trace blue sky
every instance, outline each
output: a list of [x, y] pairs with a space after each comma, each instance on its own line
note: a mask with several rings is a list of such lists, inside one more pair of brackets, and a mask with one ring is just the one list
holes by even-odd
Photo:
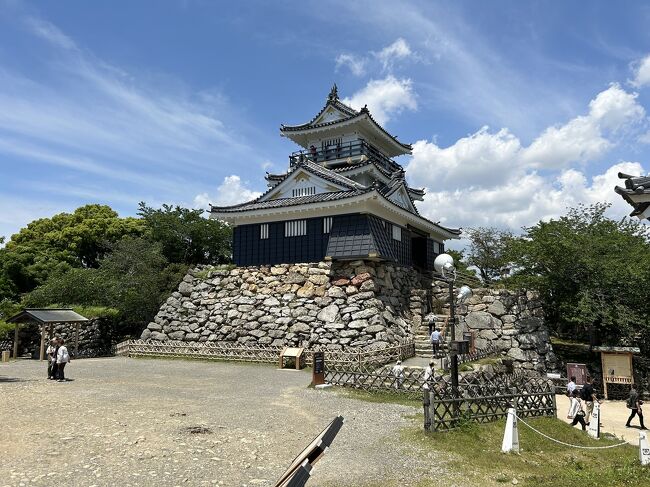
[[412, 186], [427, 188], [427, 197], [419, 206], [424, 215], [451, 226], [491, 225], [513, 229], [562, 214], [567, 206], [604, 200], [613, 202], [612, 216], [623, 216], [631, 211], [613, 191], [618, 170], [639, 173], [648, 171], [650, 90], [650, 8], [642, 2], [413, 2], [371, 1], [229, 2], [177, 1], [101, 2], [73, 1], [36, 3], [0, 0], [0, 235], [9, 236], [31, 220], [94, 202], [109, 204], [122, 215], [135, 214], [139, 200], [155, 206], [170, 203], [207, 208], [207, 202], [225, 204], [250, 199], [265, 188], [264, 171], [283, 172], [296, 145], [279, 136], [279, 125], [305, 122], [320, 109], [333, 82], [338, 83], [340, 95], [356, 108], [366, 104], [388, 130], [415, 146], [413, 157], [401, 157]]

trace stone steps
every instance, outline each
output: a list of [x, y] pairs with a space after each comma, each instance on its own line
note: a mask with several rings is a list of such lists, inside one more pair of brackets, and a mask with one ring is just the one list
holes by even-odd
[[[423, 323], [416, 331], [415, 329], [414, 338], [416, 356], [423, 357], [431, 357], [432, 353], [432, 348], [430, 340], [429, 329], [427, 323]], [[434, 328], [437, 328], [445, 333], [445, 339], [441, 344], [441, 351], [444, 355], [449, 347], [448, 343], [450, 340], [450, 336], [446, 331], [447, 315], [439, 315], [438, 319], [436, 320]]]

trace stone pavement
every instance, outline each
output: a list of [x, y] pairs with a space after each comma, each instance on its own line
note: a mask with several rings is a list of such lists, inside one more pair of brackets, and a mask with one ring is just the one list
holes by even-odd
[[[626, 428], [625, 424], [630, 413], [625, 404], [625, 401], [619, 401], [605, 400], [601, 402], [601, 432], [610, 433], [638, 447], [639, 437], [638, 417], [632, 421], [632, 425], [636, 425], [636, 428]], [[557, 417], [570, 424], [572, 421], [566, 418], [570, 402], [568, 397], [564, 395], [556, 395], [558, 411]], [[575, 428], [581, 428], [577, 424]]]

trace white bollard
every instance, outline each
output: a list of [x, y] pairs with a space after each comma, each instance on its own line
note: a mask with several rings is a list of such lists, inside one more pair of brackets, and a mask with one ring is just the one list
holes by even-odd
[[646, 432], [640, 432], [639, 441], [640, 453], [639, 451], [640, 457], [640, 461], [642, 466], [650, 465], [650, 447], [648, 443], [647, 434]]
[[588, 427], [588, 435], [593, 438], [598, 439], [600, 438], [600, 405], [598, 402], [594, 402], [593, 407], [593, 411], [590, 419], [590, 423]]
[[516, 410], [513, 408], [509, 408], [508, 411], [507, 421], [502, 444], [502, 452], [506, 453], [511, 452], [519, 453], [519, 441], [517, 423]]

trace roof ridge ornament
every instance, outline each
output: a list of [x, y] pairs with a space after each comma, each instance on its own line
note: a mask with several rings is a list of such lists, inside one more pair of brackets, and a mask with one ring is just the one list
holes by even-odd
[[338, 100], [339, 99], [338, 94], [338, 89], [336, 83], [334, 83], [328, 96], [328, 101], [333, 102]]

